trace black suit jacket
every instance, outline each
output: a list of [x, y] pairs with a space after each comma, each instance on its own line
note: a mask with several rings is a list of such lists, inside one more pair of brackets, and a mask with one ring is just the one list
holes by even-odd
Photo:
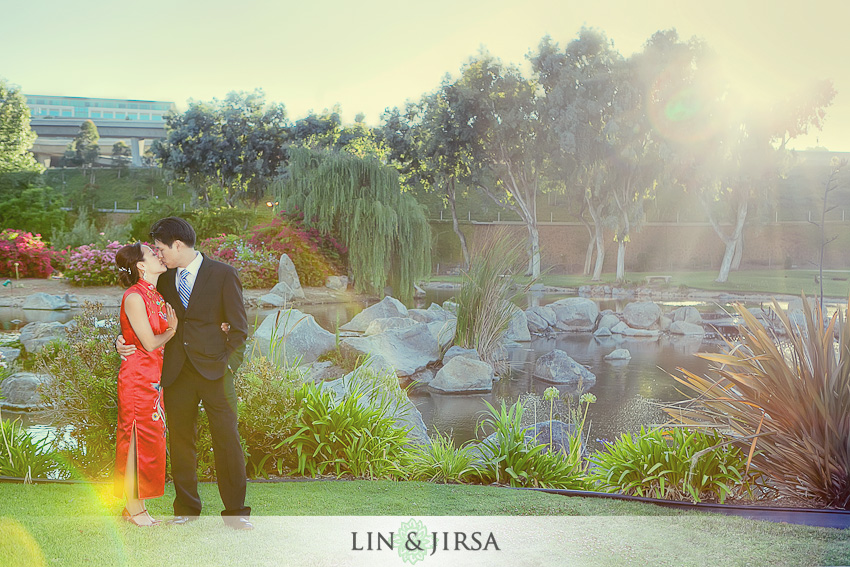
[[[184, 309], [176, 287], [176, 269], [170, 269], [160, 276], [157, 287], [162, 296], [175, 310], [178, 318], [177, 335], [165, 345], [164, 360], [161, 382], [163, 386], [170, 386], [176, 379], [188, 358], [201, 375], [210, 380], [222, 378], [230, 366], [234, 372], [241, 362], [248, 329], [246, 313], [244, 307], [241, 283], [235, 268], [204, 256], [192, 290], [188, 307]], [[226, 334], [220, 329], [223, 322], [230, 323], [230, 331]]]

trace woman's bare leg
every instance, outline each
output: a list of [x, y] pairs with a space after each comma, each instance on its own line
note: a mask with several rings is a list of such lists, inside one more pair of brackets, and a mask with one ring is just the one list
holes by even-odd
[[127, 502], [126, 509], [129, 513], [133, 522], [139, 525], [152, 525], [154, 521], [147, 512], [144, 501], [138, 498], [138, 483], [137, 460], [136, 431], [134, 426], [131, 436], [125, 471], [124, 490]]

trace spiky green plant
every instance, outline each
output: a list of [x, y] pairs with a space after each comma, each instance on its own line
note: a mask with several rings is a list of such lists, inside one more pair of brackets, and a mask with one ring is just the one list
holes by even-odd
[[411, 459], [407, 467], [409, 479], [433, 482], [461, 483], [472, 482], [480, 475], [476, 462], [476, 456], [470, 443], [455, 447], [450, 436], [438, 433], [431, 440], [431, 444], [414, 446], [411, 451]]
[[65, 479], [70, 477], [70, 471], [56, 452], [50, 448], [50, 444], [46, 439], [36, 440], [24, 429], [20, 421], [3, 420], [0, 412], [0, 476], [19, 478], [27, 482], [33, 479], [60, 478]]
[[789, 315], [773, 302], [782, 332], [781, 338], [770, 332], [742, 305], [735, 306], [743, 321], [740, 344], [729, 343], [726, 352], [719, 354], [703, 353], [698, 356], [714, 363], [711, 376], [703, 377], [683, 369], [676, 379], [695, 393], [693, 399], [665, 410], [672, 418], [683, 423], [721, 425], [749, 444], [749, 458], [768, 478], [768, 482], [784, 495], [811, 499], [822, 506], [850, 509], [850, 322], [838, 311], [826, 322], [818, 304], [812, 305], [803, 296], [804, 326], [791, 322]]
[[510, 240], [505, 231], [498, 231], [476, 243], [471, 253], [470, 267], [463, 275], [463, 280], [457, 298], [457, 325], [455, 337], [455, 344], [464, 348], [476, 349], [481, 359], [498, 367], [504, 337], [513, 316], [514, 307], [512, 302], [527, 291], [532, 282], [517, 286], [515, 278], [521, 268], [520, 255], [522, 243]]

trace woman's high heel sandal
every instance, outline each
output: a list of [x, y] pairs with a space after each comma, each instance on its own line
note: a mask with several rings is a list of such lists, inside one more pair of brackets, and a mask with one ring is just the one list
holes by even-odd
[[[146, 509], [136, 514], [130, 514], [126, 507], [122, 510], [121, 518], [126, 521], [140, 527], [148, 527], [157, 525], [162, 522], [151, 517]], [[144, 515], [147, 515], [147, 517], [150, 521], [150, 523], [140, 523], [137, 518]]]

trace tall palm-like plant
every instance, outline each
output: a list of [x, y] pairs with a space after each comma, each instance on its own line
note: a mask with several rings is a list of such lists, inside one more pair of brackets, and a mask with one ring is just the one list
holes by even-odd
[[665, 409], [675, 420], [690, 424], [712, 424], [730, 428], [749, 449], [749, 457], [782, 495], [812, 499], [823, 506], [850, 509], [850, 321], [838, 311], [826, 322], [818, 304], [811, 305], [803, 297], [804, 326], [792, 322], [774, 299], [774, 306], [783, 334], [782, 340], [768, 331], [744, 306], [736, 305], [736, 309], [743, 319], [741, 344], [729, 343], [727, 351], [721, 354], [701, 353], [700, 357], [718, 364], [712, 369], [717, 377], [701, 377], [680, 368], [682, 375], [673, 377], [696, 393], [696, 397], [680, 405]]

